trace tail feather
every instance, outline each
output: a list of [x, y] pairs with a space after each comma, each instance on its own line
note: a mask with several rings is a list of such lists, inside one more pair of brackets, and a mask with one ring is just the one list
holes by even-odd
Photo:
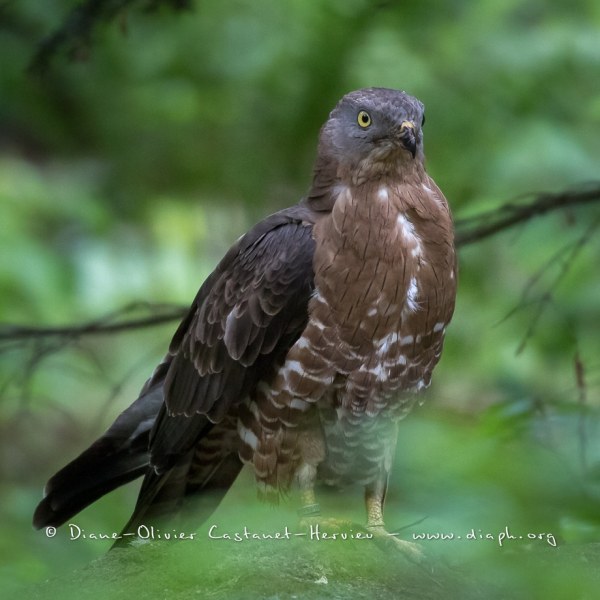
[[[187, 457], [182, 458], [178, 464], [169, 470], [159, 474], [152, 468], [147, 470], [139, 493], [135, 508], [129, 520], [122, 530], [121, 536], [135, 535], [141, 525], [149, 526], [158, 524], [162, 518], [168, 517], [172, 518], [181, 507], [181, 502], [185, 495], [186, 489], [186, 481], [193, 452], [190, 452]], [[128, 541], [127, 536], [116, 542], [115, 546], [122, 545]]]
[[[141, 525], [148, 526], [162, 525], [166, 519], [178, 518], [180, 526], [196, 526], [206, 520], [217, 507], [238, 476], [243, 466], [237, 452], [236, 419], [232, 418], [215, 425], [206, 420], [201, 439], [166, 470], [160, 471], [154, 468], [148, 469], [141, 487], [135, 509], [130, 519], [121, 532], [124, 537], [115, 544], [117, 547], [128, 542]], [[218, 446], [212, 447], [215, 440], [219, 440]]]
[[45, 486], [44, 497], [36, 509], [33, 520], [34, 527], [38, 529], [48, 526], [58, 526], [107, 493], [145, 473], [149, 464], [149, 454], [148, 449], [150, 433], [163, 402], [162, 383], [167, 364], [162, 362], [144, 388], [139, 398], [119, 416], [110, 428], [86, 450], [52, 477]]
[[78, 470], [77, 461], [82, 460], [92, 463], [84, 453], [49, 481], [44, 499], [38, 504], [33, 517], [33, 525], [37, 529], [49, 526], [57, 527], [109, 492], [143, 475], [147, 469], [147, 457], [132, 458], [131, 462], [124, 460], [117, 460], [111, 469], [102, 470], [102, 464], [97, 464], [98, 468], [93, 477], [87, 476], [80, 477], [77, 486], [67, 487], [58, 485], [63, 476], [70, 479]]
[[[164, 404], [163, 391], [164, 378], [170, 363], [168, 358], [156, 370], [144, 387], [139, 398], [121, 414], [107, 431], [85, 451], [51, 478], [45, 487], [45, 496], [36, 509], [33, 520], [34, 527], [38, 529], [49, 526], [57, 527], [110, 491], [140, 476], [144, 477], [134, 512], [121, 534], [135, 534], [140, 525], [154, 525], [176, 515], [196, 524], [203, 522], [217, 507], [243, 467], [238, 455], [237, 413], [234, 411], [219, 423], [213, 423], [206, 416], [197, 414], [190, 417], [168, 415]], [[127, 535], [116, 543], [121, 545], [132, 539]]]

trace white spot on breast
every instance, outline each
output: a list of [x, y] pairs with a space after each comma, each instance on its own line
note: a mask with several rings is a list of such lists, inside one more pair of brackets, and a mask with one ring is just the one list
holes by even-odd
[[321, 294], [319, 289], [315, 288], [313, 292], [312, 297], [316, 303], [321, 304], [326, 304], [325, 300]]
[[415, 386], [415, 391], [417, 391], [417, 392], [427, 387], [427, 385], [423, 379], [420, 379]]
[[443, 322], [439, 322], [434, 325], [433, 332], [438, 332], [443, 330], [445, 326], [445, 323]]
[[309, 403], [303, 400], [298, 398], [293, 398], [289, 405], [289, 406], [294, 409], [301, 410], [299, 411], [305, 412], [309, 407]]
[[375, 376], [378, 381], [384, 381], [387, 377], [387, 371], [382, 364], [378, 364], [377, 366], [371, 369], [369, 369], [369, 373]]
[[415, 232], [413, 224], [409, 221], [405, 215], [399, 214], [397, 217], [397, 226], [403, 236], [410, 239], [415, 237]]
[[324, 331], [325, 329], [325, 325], [318, 320], [317, 319], [313, 319], [310, 323], [320, 331]]
[[253, 449], [256, 450], [258, 446], [258, 438], [253, 432], [242, 425], [241, 422], [238, 422], [238, 432], [240, 436], [244, 443], [245, 443]]
[[387, 201], [389, 196], [387, 187], [383, 186], [381, 186], [378, 191], [378, 196], [379, 200], [383, 202]]
[[397, 227], [401, 236], [403, 237], [404, 241], [409, 247], [412, 246], [411, 251], [411, 255], [413, 258], [422, 257], [423, 251], [420, 238], [416, 233], [413, 223], [403, 214], [399, 214], [397, 217]]
[[367, 311], [367, 316], [371, 317], [376, 315], [377, 313], [377, 308], [372, 308]]
[[307, 338], [303, 336], [296, 341], [295, 346], [299, 349], [306, 349], [311, 347], [311, 345]]
[[417, 311], [419, 307], [418, 300], [417, 301], [419, 291], [418, 288], [416, 278], [412, 277], [410, 281], [409, 287], [407, 291], [406, 304], [407, 309], [413, 312]]
[[301, 375], [303, 375], [304, 371], [303, 367], [299, 361], [293, 360], [287, 360], [285, 364], [284, 372], [289, 370]]
[[[280, 370], [278, 374], [283, 380], [281, 387], [282, 390], [290, 394], [295, 394], [297, 382], [295, 382], [290, 378], [290, 374], [294, 373], [304, 380], [308, 380], [323, 385], [330, 385], [333, 380], [333, 375], [328, 373], [322, 374], [318, 374], [306, 371], [303, 366], [299, 361], [288, 359]], [[276, 396], [273, 390], [269, 393], [272, 399]], [[273, 404], [277, 405], [273, 400]]]
[[378, 354], [386, 354], [390, 349], [392, 345], [398, 342], [398, 332], [392, 332], [384, 337], [374, 341]]
[[414, 343], [414, 337], [411, 335], [406, 335], [408, 336], [401, 337], [400, 340], [400, 345], [405, 346], [405, 345], [409, 345]]

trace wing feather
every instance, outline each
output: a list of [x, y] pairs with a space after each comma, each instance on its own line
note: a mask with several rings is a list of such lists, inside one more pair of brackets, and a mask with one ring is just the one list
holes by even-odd
[[210, 422], [218, 423], [254, 389], [258, 382], [272, 373], [306, 325], [308, 300], [314, 288], [312, 221], [307, 210], [296, 207], [273, 215], [260, 223], [234, 245], [201, 288], [188, 314], [174, 336], [170, 349], [173, 359], [165, 379], [164, 390], [165, 401], [152, 433], [150, 443], [151, 463], [158, 473], [170, 468], [196, 444]]

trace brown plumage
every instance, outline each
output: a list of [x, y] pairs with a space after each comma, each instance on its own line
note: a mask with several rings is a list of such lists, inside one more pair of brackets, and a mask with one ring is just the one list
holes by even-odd
[[[297, 205], [268, 217], [243, 236], [229, 251], [199, 291], [188, 314], [176, 332], [167, 355], [132, 406], [126, 410], [100, 440], [51, 479], [33, 520], [37, 527], [60, 524], [107, 491], [145, 472], [145, 478], [128, 530], [161, 514], [178, 510], [184, 500], [210, 490], [221, 496], [233, 482], [245, 461], [253, 466], [261, 495], [275, 500], [297, 480], [307, 512], [317, 512], [313, 488], [318, 479], [330, 484], [361, 483], [366, 487], [368, 526], [383, 528], [382, 509], [399, 420], [411, 409], [418, 391], [427, 386], [441, 353], [445, 330], [452, 316], [456, 287], [456, 267], [451, 216], [445, 198], [424, 169], [422, 143], [423, 105], [403, 92], [372, 87], [347, 94], [336, 106], [322, 130], [310, 194]], [[214, 502], [201, 509], [203, 518], [214, 508]]]

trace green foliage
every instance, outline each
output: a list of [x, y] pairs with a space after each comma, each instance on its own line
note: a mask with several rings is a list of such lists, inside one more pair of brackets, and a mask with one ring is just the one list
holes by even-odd
[[[26, 73], [39, 40], [60, 26], [73, 1], [6, 2], [0, 6], [0, 317], [3, 322], [55, 325], [97, 318], [134, 301], [187, 304], [229, 245], [257, 218], [297, 201], [308, 187], [318, 130], [336, 100], [349, 89], [372, 85], [402, 88], [420, 97], [427, 107], [426, 146], [429, 170], [449, 199], [457, 218], [470, 216], [534, 192], [557, 191], [597, 179], [600, 150], [600, 11], [595, 0], [544, 2], [468, 1], [401, 3], [367, 1], [202, 0], [189, 12], [125, 10], [93, 30], [88, 56], [76, 51], [72, 61], [60, 55], [43, 75]], [[592, 235], [570, 262], [565, 259], [599, 212], [591, 206], [542, 218], [462, 250], [458, 307], [428, 402], [433, 407], [404, 422], [392, 492], [390, 524], [399, 526], [427, 516], [424, 531], [504, 528], [555, 532], [561, 544], [597, 540], [600, 450], [598, 430], [599, 393], [598, 234]], [[57, 355], [46, 342], [33, 347], [2, 347], [0, 367], [1, 562], [8, 590], [81, 565], [105, 551], [107, 545], [89, 540], [78, 545], [29, 531], [29, 520], [44, 479], [89, 443], [132, 398], [167, 346], [175, 325], [125, 335], [90, 338]], [[117, 530], [129, 514], [136, 489], [125, 489], [85, 511], [78, 522], [90, 530]], [[540, 591], [540, 578], [499, 562], [494, 577], [508, 576]], [[500, 552], [465, 543], [464, 559], [480, 555], [491, 572]], [[568, 573], [551, 577], [557, 591], [563, 589]]]

